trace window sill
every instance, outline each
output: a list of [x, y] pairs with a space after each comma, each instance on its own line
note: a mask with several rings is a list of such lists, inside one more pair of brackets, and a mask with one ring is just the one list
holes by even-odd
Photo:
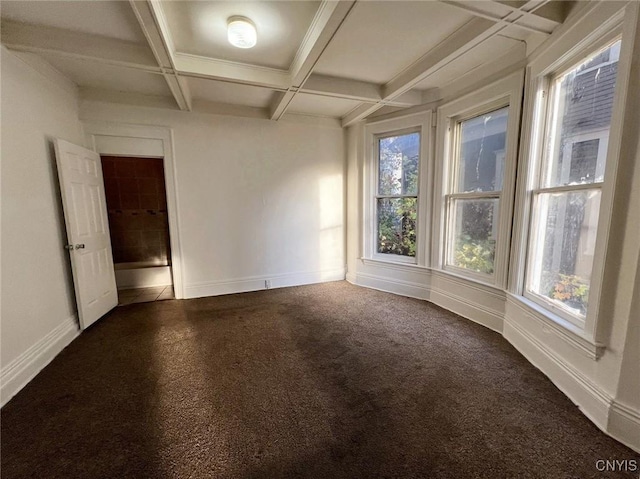
[[461, 268], [454, 267], [446, 264], [442, 269], [438, 270], [439, 271], [453, 277], [466, 280], [478, 284], [498, 289], [500, 289], [496, 283], [495, 275], [486, 275]]
[[589, 334], [579, 327], [565, 319], [545, 309], [536, 303], [522, 296], [507, 293], [507, 302], [515, 306], [528, 316], [535, 320], [545, 329], [552, 332], [558, 337], [592, 359], [597, 360], [601, 357], [605, 349], [605, 345], [594, 340]]
[[365, 258], [360, 258], [361, 262], [365, 265], [376, 266], [381, 266], [393, 269], [404, 270], [426, 271], [430, 268], [423, 266], [421, 266], [415, 263], [402, 261], [394, 261], [390, 259], [374, 258]]

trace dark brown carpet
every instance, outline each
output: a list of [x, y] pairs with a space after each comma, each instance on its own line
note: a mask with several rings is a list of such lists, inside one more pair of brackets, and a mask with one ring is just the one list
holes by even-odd
[[544, 375], [533, 367], [499, 335], [431, 304], [337, 282], [333, 283], [194, 300], [135, 304], [118, 308], [79, 337], [2, 410], [1, 478], [271, 478], [288, 477], [333, 478], [350, 477], [501, 478], [545, 477], [554, 478], [633, 477], [618, 473], [599, 473], [594, 465], [598, 459], [632, 459], [638, 456], [598, 430]]

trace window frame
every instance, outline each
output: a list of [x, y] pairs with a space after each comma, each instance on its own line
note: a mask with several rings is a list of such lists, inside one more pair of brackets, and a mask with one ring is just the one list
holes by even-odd
[[[621, 142], [625, 101], [630, 83], [631, 58], [635, 24], [624, 21], [627, 7], [605, 2], [588, 6], [588, 11], [582, 18], [579, 25], [568, 30], [560, 40], [552, 42], [534, 52], [527, 67], [526, 95], [524, 100], [526, 116], [523, 121], [514, 224], [514, 232], [508, 288], [509, 298], [534, 312], [538, 318], [554, 330], [559, 328], [573, 341], [584, 343], [588, 348], [597, 350], [606, 343], [608, 320], [600, 313], [611, 311], [608, 306], [600, 302], [607, 246], [612, 219], [613, 201]], [[540, 181], [540, 165], [547, 115], [545, 92], [549, 91], [549, 78], [555, 74], [567, 70], [620, 37], [622, 41], [619, 60], [611, 122], [609, 130], [605, 175], [600, 202], [600, 209], [589, 295], [589, 306], [584, 324], [580, 326], [524, 295], [533, 211], [532, 191]]]
[[[430, 215], [429, 210], [430, 205], [428, 200], [429, 194], [430, 157], [429, 150], [432, 143], [431, 126], [432, 111], [429, 110], [400, 117], [370, 122], [365, 125], [365, 150], [364, 181], [365, 209], [363, 231], [363, 257], [370, 260], [416, 266], [428, 266], [427, 244], [426, 237], [429, 230]], [[379, 165], [379, 140], [384, 138], [418, 132], [420, 139], [418, 171], [418, 189], [416, 195], [378, 195]], [[377, 201], [379, 197], [417, 197], [416, 244], [416, 257], [377, 252], [377, 237], [378, 233], [377, 214]]]
[[[374, 225], [373, 227], [374, 243], [373, 257], [376, 259], [382, 259], [393, 258], [394, 261], [405, 263], [416, 264], [418, 238], [416, 229], [416, 255], [415, 257], [389, 253], [381, 253], [377, 251], [379, 231], [379, 225], [377, 211], [377, 204], [379, 199], [393, 199], [416, 198], [416, 204], [419, 209], [420, 186], [419, 181], [418, 182], [416, 193], [411, 195], [402, 194], [392, 195], [382, 195], [379, 190], [380, 180], [380, 141], [388, 138], [402, 136], [417, 133], [419, 134], [419, 149], [418, 172], [418, 178], [420, 178], [421, 168], [421, 164], [422, 135], [419, 127], [411, 127], [400, 130], [375, 134], [374, 157], [375, 172], [374, 211]], [[416, 227], [418, 222], [416, 219]]]
[[[434, 267], [450, 274], [504, 289], [506, 285], [509, 262], [510, 237], [515, 187], [515, 179], [523, 89], [523, 70], [519, 70], [490, 85], [444, 105], [438, 109], [437, 136], [436, 165], [436, 185], [435, 189], [436, 201], [432, 247], [433, 252], [432, 263]], [[459, 126], [462, 122], [506, 107], [510, 109], [507, 123], [502, 188], [498, 191], [459, 193], [455, 191], [459, 163]], [[494, 219], [497, 233], [495, 248], [494, 270], [492, 275], [448, 264], [451, 246], [455, 240], [452, 209], [456, 199], [477, 199], [498, 199], [498, 214]]]
[[[607, 154], [611, 132], [611, 125], [605, 138], [600, 130], [574, 135], [570, 143], [571, 149], [580, 142], [598, 138], [598, 158], [604, 150], [604, 180], [571, 185], [545, 186], [545, 167], [549, 167], [548, 155], [555, 155], [554, 151], [545, 155], [546, 150], [555, 150], [559, 145], [549, 145], [548, 141], [552, 134], [553, 123], [562, 120], [554, 117], [556, 106], [554, 96], [557, 92], [557, 79], [580, 65], [587, 58], [597, 55], [599, 51], [621, 39], [619, 35], [606, 35], [599, 41], [575, 54], [560, 66], [545, 74], [540, 83], [543, 89], [539, 96], [540, 122], [534, 127], [540, 130], [535, 134], [538, 138], [538, 153], [535, 158], [535, 178], [530, 189], [530, 203], [529, 208], [532, 213], [529, 221], [522, 290], [522, 296], [580, 329], [584, 329], [590, 308], [584, 318], [573, 314], [541, 295], [530, 291], [528, 287], [534, 280], [533, 276], [539, 265], [534, 264], [539, 252], [539, 244], [543, 237], [540, 223], [544, 220], [536, 205], [539, 197], [546, 194], [566, 194], [598, 190], [602, 202], [602, 193], [606, 179]], [[596, 261], [595, 253], [592, 268], [592, 277]], [[600, 235], [599, 230], [600, 218], [599, 214], [597, 239]], [[585, 73], [596, 67], [592, 67], [580, 73]], [[554, 136], [553, 143], [559, 139]], [[614, 62], [607, 62], [603, 65], [608, 65]], [[564, 151], [557, 154], [564, 156]], [[590, 297], [591, 295], [591, 279], [590, 281]], [[617, 80], [615, 88], [619, 87]]]

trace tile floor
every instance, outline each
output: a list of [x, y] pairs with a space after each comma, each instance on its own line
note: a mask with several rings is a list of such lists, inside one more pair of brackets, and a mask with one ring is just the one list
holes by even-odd
[[118, 290], [118, 305], [121, 306], [134, 303], [150, 302], [170, 299], [174, 299], [173, 286], [169, 285], [170, 286], [162, 286], [145, 288]]

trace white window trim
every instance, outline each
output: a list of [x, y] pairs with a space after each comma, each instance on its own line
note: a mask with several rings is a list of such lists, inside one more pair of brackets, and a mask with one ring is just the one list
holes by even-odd
[[[520, 159], [514, 219], [514, 233], [509, 284], [508, 292], [521, 303], [531, 308], [531, 304], [536, 304], [538, 316], [552, 327], [561, 327], [568, 334], [597, 348], [602, 348], [606, 339], [608, 322], [599, 314], [603, 306], [600, 302], [604, 267], [612, 215], [613, 198], [621, 139], [625, 103], [629, 88], [631, 59], [635, 26], [635, 15], [629, 15], [629, 21], [624, 22], [627, 5], [616, 3], [604, 2], [586, 6], [578, 20], [549, 44], [544, 44], [531, 58], [527, 71], [525, 110], [527, 114], [523, 120]], [[609, 132], [605, 178], [602, 190], [599, 220], [590, 288], [590, 306], [582, 328], [576, 328], [574, 323], [569, 327], [565, 318], [556, 314], [545, 305], [530, 300], [524, 294], [533, 191], [538, 186], [541, 149], [544, 138], [544, 122], [546, 118], [546, 101], [544, 92], [549, 91], [548, 79], [552, 75], [568, 69], [590, 54], [621, 36], [622, 40], [611, 124]]]
[[[435, 203], [433, 223], [432, 252], [432, 267], [477, 282], [505, 289], [507, 284], [510, 242], [516, 167], [523, 86], [523, 71], [518, 71], [490, 85], [444, 105], [438, 109], [435, 179]], [[455, 160], [452, 153], [455, 149], [455, 126], [458, 122], [509, 106], [502, 189], [499, 193], [487, 192], [476, 195], [499, 199], [499, 211], [497, 219], [497, 236], [494, 267], [494, 273], [489, 275], [445, 264], [448, 244], [447, 232], [450, 228], [447, 224], [447, 198], [459, 197], [470, 198], [469, 194], [460, 195], [453, 193], [453, 174]]]
[[[431, 109], [426, 111], [397, 118], [368, 123], [365, 127], [364, 198], [363, 250], [365, 259], [409, 265], [428, 266], [427, 237], [430, 230], [430, 204], [429, 200], [430, 192], [431, 163], [430, 146], [432, 142], [431, 122], [432, 114]], [[376, 205], [378, 168], [377, 159], [377, 141], [380, 137], [419, 131], [420, 135], [420, 147], [417, 218], [416, 233], [416, 257], [411, 257], [390, 254], [377, 253], [376, 243], [377, 233]]]

